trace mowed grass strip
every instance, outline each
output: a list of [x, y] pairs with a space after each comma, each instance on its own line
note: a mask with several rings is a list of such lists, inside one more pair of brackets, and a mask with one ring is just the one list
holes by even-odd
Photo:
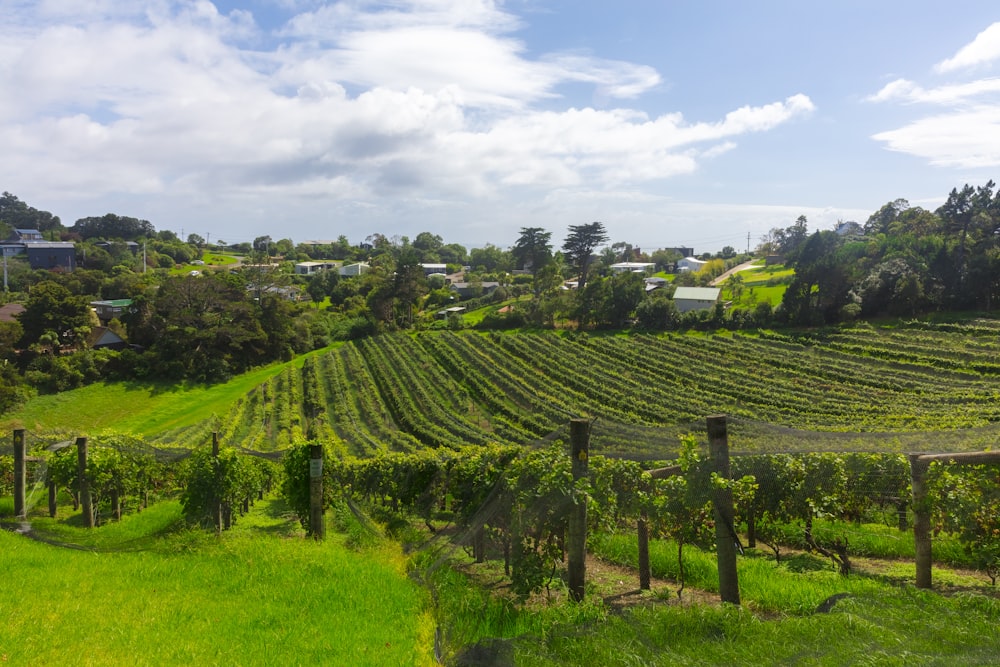
[[[15, 664], [80, 665], [169, 665], [173, 664], [272, 665], [285, 664], [432, 665], [434, 628], [427, 593], [406, 577], [403, 557], [396, 546], [381, 541], [361, 551], [348, 550], [335, 535], [321, 544], [294, 533], [282, 512], [264, 501], [237, 528], [219, 538], [200, 530], [177, 529], [180, 507], [172, 502], [94, 530], [38, 524], [47, 538], [87, 545], [99, 551], [53, 546], [0, 530], [0, 565], [8, 583], [0, 589], [0, 606], [4, 611], [4, 623], [0, 624], [0, 659]], [[166, 531], [158, 538], [149, 530]]]

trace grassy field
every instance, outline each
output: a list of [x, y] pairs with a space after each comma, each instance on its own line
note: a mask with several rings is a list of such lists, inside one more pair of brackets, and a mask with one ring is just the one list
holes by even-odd
[[180, 508], [177, 502], [163, 502], [125, 520], [90, 531], [74, 526], [74, 517], [34, 519], [34, 526], [40, 538], [77, 547], [54, 546], [0, 530], [0, 564], [10, 584], [0, 587], [0, 607], [6, 611], [0, 629], [0, 660], [11, 664], [52, 665], [425, 665], [433, 663], [434, 627], [427, 592], [406, 576], [404, 558], [393, 544], [377, 539], [363, 549], [347, 549], [344, 537], [335, 533], [323, 544], [305, 538], [280, 501], [263, 501], [232, 530], [217, 538], [206, 532], [180, 527]]
[[100, 383], [63, 393], [37, 396], [22, 409], [0, 420], [0, 429], [23, 428], [36, 431], [58, 431], [82, 433], [111, 430], [149, 436], [227, 415], [237, 400], [287, 368], [301, 368], [308, 357], [329, 352], [332, 348], [325, 348], [297, 358], [290, 362], [270, 365], [239, 376], [225, 383], [214, 385], [177, 384], [132, 382]]

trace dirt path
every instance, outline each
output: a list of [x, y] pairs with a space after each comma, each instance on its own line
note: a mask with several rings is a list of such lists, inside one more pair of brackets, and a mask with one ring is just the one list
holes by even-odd
[[713, 287], [719, 286], [721, 284], [730, 276], [740, 271], [747, 270], [755, 267], [754, 262], [757, 260], [751, 260], [733, 267], [711, 281], [709, 285]]

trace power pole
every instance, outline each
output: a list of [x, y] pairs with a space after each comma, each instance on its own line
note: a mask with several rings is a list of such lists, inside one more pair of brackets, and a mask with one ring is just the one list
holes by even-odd
[[750, 252], [750, 242], [751, 234], [748, 230], [747, 237], [747, 253], [749, 256]]

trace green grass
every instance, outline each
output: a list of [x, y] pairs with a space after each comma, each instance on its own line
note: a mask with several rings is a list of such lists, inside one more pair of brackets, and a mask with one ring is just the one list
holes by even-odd
[[514, 652], [518, 665], [896, 665], [994, 665], [1000, 645], [994, 626], [1000, 618], [1000, 604], [994, 599], [981, 596], [942, 597], [929, 592], [891, 587], [874, 595], [853, 595], [837, 602], [829, 613], [806, 616], [765, 618], [734, 606], [647, 606], [613, 616], [599, 627], [573, 628], [540, 640], [517, 642]]
[[220, 539], [205, 532], [178, 529], [179, 505], [169, 502], [92, 531], [70, 526], [68, 521], [38, 520], [39, 530], [52, 539], [84, 545], [99, 551], [64, 548], [0, 531], [0, 565], [11, 583], [0, 590], [0, 607], [6, 611], [0, 629], [0, 660], [13, 664], [134, 665], [202, 664], [235, 665], [322, 664], [381, 665], [432, 664], [433, 626], [427, 593], [405, 576], [404, 560], [397, 548], [380, 539], [370, 548], [352, 552], [336, 535], [321, 544], [301, 537], [279, 502], [263, 502]]
[[307, 357], [324, 353], [331, 348], [324, 348], [299, 357], [289, 362], [269, 365], [239, 376], [225, 383], [213, 385], [179, 384], [128, 382], [98, 383], [62, 393], [37, 396], [20, 409], [5, 417], [0, 423], [0, 430], [23, 428], [34, 431], [57, 431], [87, 433], [109, 429], [138, 435], [153, 436], [172, 430], [200, 423], [214, 417], [224, 417], [237, 400], [289, 366], [301, 368]]
[[[763, 554], [750, 552], [738, 561], [742, 607], [671, 604], [676, 588], [650, 593], [647, 604], [629, 609], [585, 629], [567, 627], [538, 638], [517, 642], [513, 648], [518, 665], [727, 665], [734, 664], [825, 665], [994, 664], [1000, 643], [994, 627], [1000, 619], [1000, 599], [973, 589], [949, 596], [892, 582], [892, 576], [839, 576], [826, 560], [805, 554], [796, 556], [779, 565]], [[684, 552], [688, 586], [717, 591], [714, 554], [687, 547]], [[592, 549], [607, 559], [634, 565], [636, 561], [634, 536], [597, 535], [591, 540]], [[659, 577], [677, 577], [676, 544], [656, 540], [650, 544], [653, 575]], [[835, 594], [847, 594], [826, 613], [818, 612], [819, 605]]]

